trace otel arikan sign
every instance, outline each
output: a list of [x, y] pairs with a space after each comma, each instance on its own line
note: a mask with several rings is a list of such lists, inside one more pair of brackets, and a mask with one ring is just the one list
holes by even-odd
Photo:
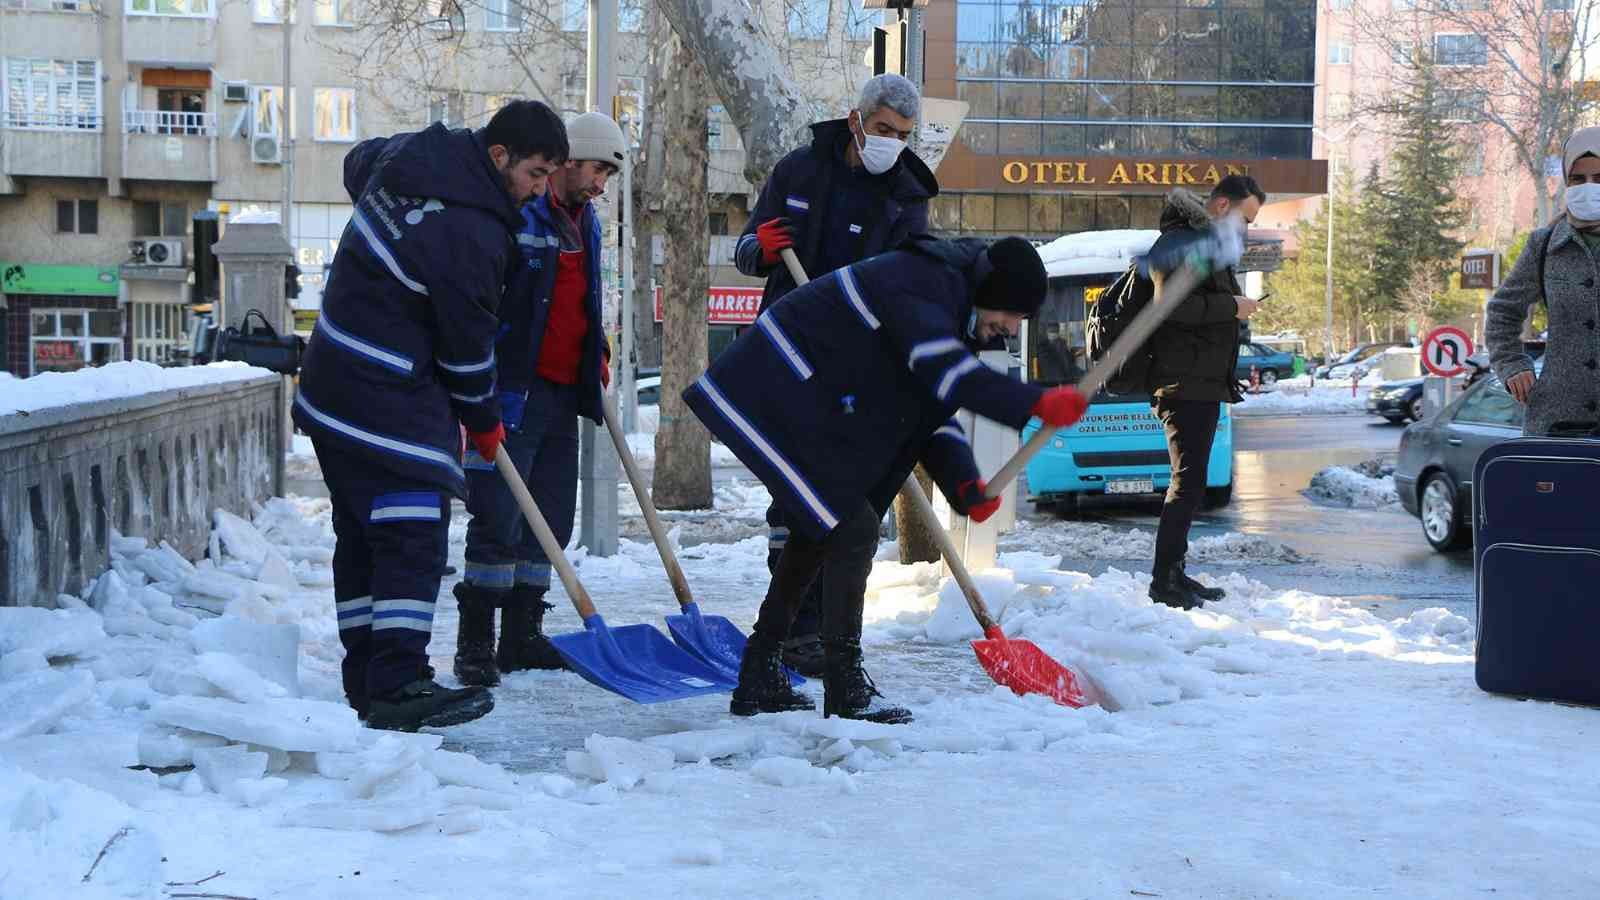
[[1249, 166], [1237, 163], [1222, 163], [1124, 160], [1113, 158], [1089, 158], [1082, 160], [1038, 161], [1031, 162], [1016, 160], [1002, 162], [1001, 176], [1005, 183], [1013, 185], [1027, 184], [1128, 186], [1137, 185], [1181, 186], [1214, 186], [1229, 174], [1249, 175]]

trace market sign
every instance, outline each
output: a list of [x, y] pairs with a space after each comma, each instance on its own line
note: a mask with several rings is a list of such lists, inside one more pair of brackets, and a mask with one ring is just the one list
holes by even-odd
[[[743, 326], [753, 324], [759, 311], [764, 288], [758, 287], [710, 287], [707, 297], [708, 324]], [[655, 322], [663, 321], [661, 291], [657, 287], [654, 300]]]
[[34, 340], [33, 345], [33, 368], [34, 372], [59, 371], [72, 371], [82, 368], [85, 364], [83, 353], [83, 342], [79, 340]]
[[117, 297], [119, 292], [119, 276], [116, 268], [66, 265], [47, 265], [0, 262], [0, 291], [9, 294], [24, 294]]
[[1476, 289], [1493, 290], [1498, 286], [1500, 265], [1498, 254], [1492, 251], [1472, 250], [1462, 255], [1460, 263], [1460, 285], [1462, 289]]

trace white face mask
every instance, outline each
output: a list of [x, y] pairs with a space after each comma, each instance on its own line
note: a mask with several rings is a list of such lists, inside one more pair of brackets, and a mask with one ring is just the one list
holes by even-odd
[[1568, 186], [1565, 190], [1566, 209], [1576, 218], [1587, 221], [1600, 220], [1600, 184], [1586, 183], [1578, 185]]
[[906, 145], [906, 141], [871, 134], [865, 135], [864, 142], [858, 140], [856, 145], [864, 167], [871, 174], [881, 174], [890, 170], [895, 164]]

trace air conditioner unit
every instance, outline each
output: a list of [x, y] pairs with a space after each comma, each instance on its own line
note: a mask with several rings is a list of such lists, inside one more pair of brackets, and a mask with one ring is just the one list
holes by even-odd
[[251, 158], [253, 162], [260, 164], [282, 164], [282, 151], [280, 139], [277, 135], [265, 134], [251, 137]]
[[176, 267], [184, 266], [184, 248], [182, 240], [151, 240], [145, 241], [144, 254], [145, 260], [149, 265]]
[[226, 81], [223, 87], [223, 102], [228, 103], [244, 103], [249, 101], [249, 83], [244, 81]]

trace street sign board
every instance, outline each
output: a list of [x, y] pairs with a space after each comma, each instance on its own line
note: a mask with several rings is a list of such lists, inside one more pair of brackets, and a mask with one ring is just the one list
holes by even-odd
[[1422, 364], [1429, 373], [1444, 377], [1453, 377], [1461, 374], [1467, 369], [1466, 359], [1473, 351], [1472, 339], [1461, 329], [1451, 326], [1441, 326], [1429, 332], [1422, 342]]
[[1462, 255], [1460, 263], [1460, 283], [1462, 289], [1479, 289], [1494, 290], [1498, 285], [1500, 268], [1498, 254], [1491, 251], [1472, 251]]

